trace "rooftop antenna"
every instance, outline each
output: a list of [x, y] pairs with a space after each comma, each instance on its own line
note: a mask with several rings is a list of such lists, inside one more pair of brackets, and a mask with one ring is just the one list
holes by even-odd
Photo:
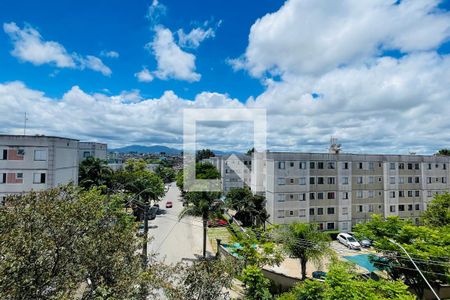
[[24, 116], [24, 137], [26, 134], [26, 129], [27, 123], [28, 117], [27, 119], [27, 114], [25, 111]]
[[338, 144], [337, 142], [337, 138], [331, 136], [330, 141], [329, 153], [335, 154], [339, 154], [341, 151], [341, 144]]

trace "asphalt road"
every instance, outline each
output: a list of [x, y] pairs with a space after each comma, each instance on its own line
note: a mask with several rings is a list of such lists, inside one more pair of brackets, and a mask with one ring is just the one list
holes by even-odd
[[[165, 213], [156, 216], [156, 219], [149, 221], [149, 236], [154, 238], [149, 245], [149, 253], [155, 252], [157, 258], [167, 263], [174, 263], [186, 260], [190, 261], [201, 256], [202, 252], [202, 223], [201, 219], [196, 217], [186, 216], [178, 222], [178, 217], [183, 208], [179, 188], [172, 182], [167, 193], [160, 203], [160, 208], [165, 210]], [[166, 201], [172, 201], [174, 207], [165, 209]], [[207, 245], [207, 251], [212, 252], [211, 247], [208, 240]]]

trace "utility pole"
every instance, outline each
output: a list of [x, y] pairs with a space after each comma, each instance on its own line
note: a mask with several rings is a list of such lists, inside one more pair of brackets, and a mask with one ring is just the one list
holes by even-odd
[[143, 262], [143, 269], [145, 270], [147, 269], [148, 261], [147, 249], [148, 245], [148, 224], [149, 204], [147, 203], [145, 203], [144, 208], [144, 238], [142, 254]]
[[434, 290], [430, 283], [428, 281], [418, 267], [409, 254], [403, 246], [396, 242], [392, 239], [389, 239], [390, 242], [397, 246], [405, 253], [416, 269], [419, 273], [430, 289], [436, 298], [436, 299], [440, 300], [439, 296], [437, 294]]

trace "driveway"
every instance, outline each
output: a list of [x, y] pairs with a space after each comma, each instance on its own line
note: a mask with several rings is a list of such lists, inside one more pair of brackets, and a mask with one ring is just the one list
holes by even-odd
[[[202, 256], [202, 223], [201, 218], [186, 216], [178, 222], [178, 216], [183, 209], [180, 191], [175, 183], [171, 183], [168, 191], [160, 203], [160, 208], [166, 211], [163, 214], [157, 215], [156, 219], [149, 221], [149, 236], [154, 238], [149, 244], [149, 253], [156, 252], [158, 259], [167, 263], [175, 263], [184, 260], [192, 260]], [[165, 205], [167, 201], [172, 201], [174, 207], [166, 209]], [[212, 251], [209, 241], [207, 241], [207, 251], [212, 256]]]

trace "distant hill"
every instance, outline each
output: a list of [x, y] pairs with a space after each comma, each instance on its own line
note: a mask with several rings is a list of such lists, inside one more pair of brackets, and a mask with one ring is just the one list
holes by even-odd
[[[130, 153], [128, 152], [145, 153], [154, 153], [158, 154], [159, 153], [164, 152], [167, 154], [179, 154], [183, 151], [182, 150], [159, 145], [148, 146], [138, 145], [129, 145], [131, 146], [127, 146], [119, 148], [113, 149], [109, 149], [109, 152]], [[240, 152], [236, 151], [228, 151], [212, 150], [216, 155], [233, 154], [240, 154]]]

